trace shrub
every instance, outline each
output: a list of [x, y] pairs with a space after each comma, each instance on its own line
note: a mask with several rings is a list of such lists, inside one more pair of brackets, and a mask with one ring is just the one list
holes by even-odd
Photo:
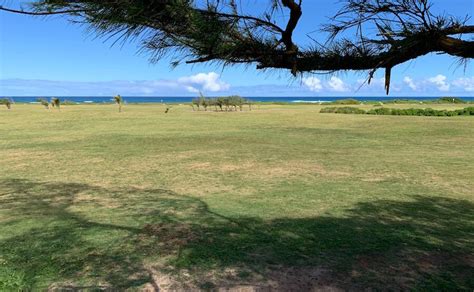
[[368, 111], [367, 110], [367, 114], [378, 115], [389, 115], [391, 114], [391, 110], [387, 108], [379, 108], [375, 109], [372, 109]]
[[364, 114], [366, 113], [365, 110], [363, 110], [359, 108], [351, 107], [339, 107], [335, 112], [335, 113], [348, 114]]
[[322, 108], [320, 111], [320, 113], [335, 113], [335, 112], [337, 108], [338, 107], [325, 107], [327, 108]]
[[442, 97], [437, 100], [435, 100], [439, 103], [453, 103], [457, 104], [461, 103], [465, 103], [467, 102], [459, 98], [455, 97]]
[[469, 107], [462, 109], [454, 111], [459, 115], [466, 115], [464, 116], [474, 115], [474, 107]]
[[474, 115], [474, 107], [467, 107], [467, 108], [456, 110], [451, 111], [443, 110], [437, 110], [429, 108], [423, 109], [416, 109], [412, 108], [406, 109], [394, 109], [384, 108], [372, 109], [367, 112], [367, 114], [380, 115], [396, 115], [419, 116], [454, 116], [465, 115], [467, 116]]
[[340, 100], [337, 100], [330, 103], [331, 104], [348, 105], [356, 105], [360, 104], [360, 101], [359, 101], [355, 99], [344, 99]]
[[393, 99], [395, 100], [386, 101], [385, 103], [402, 104], [406, 104], [417, 103], [417, 101], [416, 100], [404, 99]]
[[330, 113], [349, 114], [363, 114], [367, 113], [363, 110], [355, 107], [329, 107], [321, 109], [320, 113]]

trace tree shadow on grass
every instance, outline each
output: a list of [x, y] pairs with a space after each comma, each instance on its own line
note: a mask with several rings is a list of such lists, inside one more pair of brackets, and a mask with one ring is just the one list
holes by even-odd
[[[277, 290], [310, 290], [315, 288], [374, 289], [443, 289], [472, 290], [474, 286], [474, 206], [471, 202], [439, 197], [416, 196], [410, 201], [382, 200], [357, 204], [339, 217], [323, 216], [311, 218], [282, 218], [268, 220], [252, 217], [227, 217], [213, 211], [201, 199], [180, 195], [164, 189], [110, 189], [82, 184], [42, 182], [10, 179], [0, 181], [0, 289], [21, 288], [114, 289], [133, 289], [147, 285], [153, 289], [162, 288], [175, 289], [233, 287], [244, 285]], [[172, 280], [164, 281], [162, 275], [170, 275]]]

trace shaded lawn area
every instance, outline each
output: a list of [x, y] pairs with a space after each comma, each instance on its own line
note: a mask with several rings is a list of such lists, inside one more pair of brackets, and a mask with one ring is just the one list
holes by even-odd
[[474, 200], [472, 196], [473, 153], [472, 119], [466, 118], [384, 117], [320, 116], [316, 106], [283, 107], [269, 106], [253, 113], [192, 113], [186, 108], [177, 107], [175, 116], [162, 116], [153, 111], [154, 107], [130, 106], [128, 115], [120, 116], [105, 106], [67, 108], [60, 113], [40, 112], [29, 105], [8, 116], [0, 116], [0, 122], [11, 126], [11, 131], [2, 130], [0, 174], [0, 290], [57, 288], [86, 289], [204, 289], [246, 287], [299, 291], [317, 288], [366, 289], [472, 290], [474, 286]]

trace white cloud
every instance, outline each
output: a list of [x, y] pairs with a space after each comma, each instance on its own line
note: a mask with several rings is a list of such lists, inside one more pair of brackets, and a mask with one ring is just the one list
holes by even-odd
[[449, 91], [450, 87], [450, 84], [446, 82], [446, 76], [440, 74], [436, 76], [428, 79], [429, 82], [433, 84], [441, 91]]
[[471, 78], [460, 78], [453, 81], [452, 84], [456, 87], [463, 89], [468, 92], [474, 92], [474, 77], [469, 77]]
[[413, 79], [407, 76], [403, 78], [403, 80], [405, 84], [413, 90], [417, 90], [417, 88], [418, 88]]
[[177, 79], [140, 80], [136, 81], [119, 81], [84, 82], [64, 81], [36, 80], [8, 79], [0, 79], [0, 94], [17, 95], [57, 95], [61, 96], [74, 95], [114, 95], [119, 93], [124, 96], [154, 96], [167, 95], [174, 96], [195, 94], [202, 90], [206, 94], [212, 92], [221, 92], [230, 90], [230, 85], [222, 81], [217, 73], [211, 72], [209, 73], [200, 73], [195, 75], [182, 77]]
[[187, 86], [185, 87], [188, 92], [194, 93], [198, 93], [199, 91], [199, 90], [191, 86]]
[[178, 79], [178, 83], [186, 85], [188, 91], [193, 92], [200, 91], [196, 88], [200, 87], [205, 91], [215, 92], [227, 90], [230, 88], [230, 85], [220, 80], [220, 76], [214, 72], [206, 73], [201, 73], [187, 77], [183, 77]]
[[311, 91], [317, 92], [321, 91], [323, 87], [320, 79], [319, 79], [315, 77], [310, 77], [306, 78], [303, 78], [303, 84]]
[[334, 91], [339, 92], [343, 92], [348, 91], [348, 89], [344, 82], [340, 78], [333, 76], [328, 83], [329, 88]]

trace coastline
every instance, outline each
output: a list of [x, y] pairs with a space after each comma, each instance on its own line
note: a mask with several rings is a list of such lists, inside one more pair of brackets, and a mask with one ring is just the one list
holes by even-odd
[[[342, 100], [352, 99], [362, 103], [432, 103], [442, 97], [440, 96], [412, 97], [373, 96], [363, 97], [283, 97], [244, 97], [254, 103], [269, 104], [321, 104], [330, 103]], [[145, 97], [123, 96], [124, 103], [129, 104], [184, 104], [191, 103], [194, 97]], [[57, 96], [62, 101], [71, 104], [109, 104], [114, 103], [112, 96]], [[19, 103], [36, 104], [39, 97], [33, 96], [13, 96], [4, 98], [9, 98], [13, 103]], [[469, 103], [474, 103], [474, 96], [453, 96], [453, 98], [459, 98]], [[48, 100], [52, 97], [43, 97]]]

